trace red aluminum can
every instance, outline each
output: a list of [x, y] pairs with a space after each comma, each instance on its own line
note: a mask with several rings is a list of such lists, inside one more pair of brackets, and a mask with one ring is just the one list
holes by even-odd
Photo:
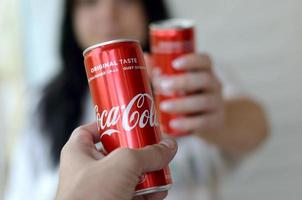
[[[151, 51], [154, 61], [155, 67], [159, 68], [161, 75], [168, 76], [184, 73], [184, 72], [179, 70], [175, 70], [172, 66], [172, 62], [178, 57], [195, 51], [195, 44], [194, 27], [193, 22], [189, 20], [179, 19], [170, 19], [157, 22], [150, 25], [150, 37]], [[179, 118], [183, 117], [183, 115], [175, 114], [171, 114], [164, 112], [159, 109], [159, 104], [163, 101], [171, 99], [175, 99], [187, 95], [184, 93], [169, 93], [164, 94], [158, 91], [155, 91], [155, 97], [157, 106], [157, 110], [159, 111], [159, 120], [162, 127], [163, 132], [170, 135], [175, 136], [182, 136], [190, 134], [188, 133], [175, 130], [170, 127], [169, 124], [172, 119]]]
[[[150, 85], [142, 50], [138, 41], [125, 39], [120, 39], [94, 45], [86, 49], [83, 54], [86, 72], [89, 84], [90, 91], [94, 104], [95, 111], [100, 138], [106, 154], [107, 154], [120, 147], [135, 148], [141, 148], [148, 145], [159, 143], [161, 136], [155, 110], [155, 104], [153, 99]], [[135, 195], [140, 195], [167, 190], [169, 189], [172, 183], [169, 168], [167, 167], [161, 170], [144, 174], [141, 178], [139, 183], [136, 187]]]

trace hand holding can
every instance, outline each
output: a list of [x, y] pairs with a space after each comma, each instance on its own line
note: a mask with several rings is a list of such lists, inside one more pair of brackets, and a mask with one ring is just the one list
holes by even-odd
[[153, 67], [152, 80], [155, 90], [156, 101], [159, 112], [159, 120], [163, 129], [163, 132], [172, 136], [184, 136], [189, 134], [193, 134], [205, 138], [210, 139], [216, 134], [223, 133], [225, 122], [224, 103], [222, 91], [222, 85], [212, 66], [212, 61], [209, 55], [196, 53], [194, 51], [194, 29], [193, 24], [184, 20], [169, 20], [151, 25], [150, 29], [151, 39], [152, 59], [148, 59]]
[[[71, 136], [61, 152], [59, 172], [59, 183], [56, 198], [56, 200], [73, 199], [109, 199], [138, 200], [142, 197], [133, 198], [134, 191], [140, 175], [147, 172], [157, 171], [166, 166], [171, 161], [177, 150], [177, 146], [176, 142], [170, 139], [164, 139], [158, 144], [152, 145], [139, 149], [120, 148], [105, 156], [99, 152], [95, 145], [98, 141], [99, 136], [96, 124], [93, 123], [81, 126], [74, 130]], [[167, 191], [155, 193], [144, 195], [144, 199], [155, 200], [164, 199], [167, 195]]]

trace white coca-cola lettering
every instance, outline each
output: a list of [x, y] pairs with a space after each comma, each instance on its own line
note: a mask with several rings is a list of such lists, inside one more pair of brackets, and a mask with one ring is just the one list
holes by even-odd
[[[101, 129], [103, 129], [107, 127], [109, 127], [116, 124], [120, 117], [118, 111], [119, 113], [119, 107], [117, 106], [115, 107], [113, 107], [109, 112], [106, 110], [103, 111], [100, 119], [100, 123]], [[107, 117], [106, 121], [102, 121], [106, 118], [104, 117]]]
[[152, 46], [152, 51], [155, 53], [171, 53], [184, 52], [188, 52], [193, 51], [194, 47], [194, 41], [192, 40], [186, 40], [184, 41], [161, 41], [153, 45]]
[[96, 73], [96, 72], [104, 70], [104, 69], [116, 66], [118, 66], [118, 63], [122, 65], [129, 64], [136, 64], [138, 63], [138, 59], [134, 57], [135, 58], [126, 58], [120, 59], [117, 61], [118, 60], [114, 60], [103, 63], [100, 64], [92, 67], [90, 70], [91, 73]]
[[137, 58], [124, 58], [119, 60], [121, 65], [128, 64], [133, 64], [138, 63]]
[[[149, 124], [150, 127], [158, 126], [158, 124], [154, 108], [155, 108], [154, 103], [152, 96], [146, 93], [141, 93], [132, 98], [132, 99], [127, 106], [124, 105], [112, 107], [110, 110], [103, 110], [102, 113], [99, 113], [98, 106], [95, 106], [95, 110], [97, 118], [97, 122], [99, 130], [108, 129], [100, 135], [102, 136], [106, 135], [110, 136], [114, 133], [119, 133], [120, 131], [109, 127], [115, 126], [121, 119], [122, 127], [125, 131], [132, 131], [135, 127], [144, 128]], [[146, 109], [142, 111], [138, 111], [145, 107], [145, 105]], [[148, 100], [150, 103], [149, 105]]]
[[109, 67], [116, 66], [118, 65], [116, 61], [114, 60], [112, 61], [108, 61], [110, 62], [103, 63], [99, 65], [92, 67], [90, 71], [92, 72], [90, 73], [94, 73], [96, 72], [104, 69]]

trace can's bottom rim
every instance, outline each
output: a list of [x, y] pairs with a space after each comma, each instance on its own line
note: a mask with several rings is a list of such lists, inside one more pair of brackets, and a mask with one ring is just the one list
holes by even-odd
[[158, 192], [169, 190], [171, 188], [172, 184], [168, 184], [168, 185], [161, 186], [157, 186], [153, 187], [140, 190], [136, 191], [135, 190], [134, 196], [146, 195], [147, 194]]

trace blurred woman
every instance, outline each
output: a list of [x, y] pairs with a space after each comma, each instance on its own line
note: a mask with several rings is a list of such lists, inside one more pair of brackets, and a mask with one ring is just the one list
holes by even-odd
[[[27, 127], [13, 159], [10, 180], [6, 199], [54, 199], [57, 183], [57, 168], [61, 149], [68, 139], [72, 131], [77, 125], [95, 120], [83, 63], [82, 50], [93, 44], [119, 38], [129, 38], [139, 40], [147, 53], [149, 49], [148, 38], [148, 24], [154, 21], [167, 19], [169, 15], [163, 0], [66, 0], [60, 44], [60, 53], [63, 64], [61, 70], [46, 87], [42, 94], [38, 108], [31, 121], [31, 126]], [[174, 100], [163, 102], [160, 106], [163, 111], [173, 113], [190, 113], [199, 115], [174, 120], [170, 122], [170, 126], [176, 130], [191, 131], [192, 135], [178, 139], [179, 151], [171, 165], [174, 182], [173, 188], [170, 192], [168, 199], [216, 199], [218, 180], [223, 171], [227, 170], [242, 157], [256, 148], [267, 135], [267, 126], [265, 116], [261, 107], [249, 97], [243, 96], [234, 84], [218, 70], [219, 77], [214, 69], [213, 62], [207, 54], [191, 54], [178, 58], [174, 63], [174, 67], [187, 71], [183, 74], [171, 77], [151, 77], [154, 87], [159, 90], [180, 91], [203, 91], [199, 93]], [[147, 56], [147, 63], [153, 62]]]

